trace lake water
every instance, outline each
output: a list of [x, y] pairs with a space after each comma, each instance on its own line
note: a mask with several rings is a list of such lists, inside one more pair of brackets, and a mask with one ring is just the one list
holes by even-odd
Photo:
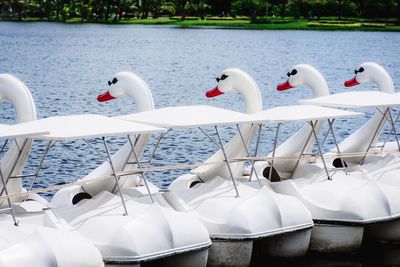
[[[216, 85], [215, 79], [224, 68], [239, 67], [249, 73], [257, 82], [261, 90], [264, 108], [289, 104], [295, 104], [297, 100], [311, 97], [311, 90], [304, 86], [283, 92], [276, 92], [276, 85], [286, 80], [286, 73], [294, 64], [305, 63], [314, 65], [325, 77], [333, 93], [349, 90], [375, 90], [374, 85], [368, 84], [348, 89], [343, 88], [343, 82], [353, 77], [353, 69], [362, 62], [374, 61], [384, 66], [393, 78], [396, 88], [400, 83], [400, 34], [387, 32], [262, 31], [254, 30], [234, 30], [210, 28], [194, 29], [164, 26], [112, 25], [68, 25], [53, 23], [16, 23], [0, 22], [0, 73], [11, 73], [21, 79], [31, 91], [35, 100], [39, 118], [57, 115], [89, 113], [117, 115], [135, 112], [135, 104], [128, 98], [98, 104], [96, 96], [108, 89], [107, 83], [117, 71], [127, 70], [135, 72], [147, 82], [152, 91], [156, 107], [198, 104], [208, 104], [244, 112], [244, 101], [239, 94], [224, 95], [214, 99], [207, 99], [204, 93]], [[46, 162], [37, 187], [60, 184], [79, 178], [103, 161], [80, 143], [70, 142], [55, 148]], [[170, 163], [197, 162], [205, 159], [217, 148], [209, 144], [209, 140], [196, 131], [181, 131], [170, 134], [157, 154], [157, 159]], [[149, 178], [160, 187], [166, 188], [173, 179], [185, 171], [173, 171], [151, 174]], [[336, 123], [339, 138], [345, 137], [364, 122], [364, 118]], [[1, 103], [1, 122], [14, 122], [14, 111], [9, 103]], [[261, 154], [267, 153], [272, 147], [272, 128], [264, 131]], [[28, 169], [34, 167], [43, 148], [43, 143], [37, 143], [28, 164]], [[299, 125], [286, 125], [282, 131], [281, 141], [291, 135]], [[228, 128], [223, 131], [224, 139], [228, 141], [234, 129]], [[115, 138], [112, 143], [113, 152], [124, 142]], [[73, 148], [70, 152], [65, 148]]]

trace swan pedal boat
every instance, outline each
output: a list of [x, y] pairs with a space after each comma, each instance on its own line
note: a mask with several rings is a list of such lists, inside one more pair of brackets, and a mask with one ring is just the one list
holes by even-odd
[[[277, 192], [294, 196], [303, 202], [311, 212], [315, 225], [311, 234], [310, 249], [322, 252], [342, 252], [357, 251], [360, 247], [364, 234], [364, 229], [368, 231], [378, 225], [383, 225], [394, 230], [398, 227], [392, 226], [393, 222], [398, 223], [400, 218], [400, 200], [398, 188], [380, 184], [370, 178], [363, 172], [350, 172], [340, 169], [333, 170], [324, 165], [324, 157], [316, 164], [312, 164], [309, 160], [301, 159], [301, 154], [293, 156], [299, 159], [292, 173], [280, 171], [285, 164], [285, 160], [289, 161], [292, 159], [282, 159], [278, 157], [288, 157], [284, 149], [293, 146], [298, 143], [298, 139], [290, 139], [271, 153], [273, 157], [277, 157], [258, 167], [258, 172], [263, 174], [266, 179], [271, 178], [268, 171], [272, 167], [277, 173], [272, 172], [273, 179], [263, 181], [269, 185]], [[277, 107], [263, 112], [272, 114], [276, 123], [295, 121], [313, 121], [312, 126], [306, 125], [316, 132], [317, 122], [329, 119], [336, 119], [360, 116], [362, 113], [345, 114], [341, 115], [342, 110], [306, 105], [298, 105], [289, 107]], [[307, 147], [313, 139], [305, 137], [308, 141], [302, 143], [303, 147]], [[320, 147], [319, 142], [316, 147]]]
[[[45, 266], [49, 267], [54, 266], [104, 266], [100, 253], [94, 245], [86, 238], [78, 233], [71, 233], [68, 228], [49, 220], [38, 221], [38, 214], [29, 212], [25, 210], [22, 203], [12, 203], [10, 199], [5, 199], [3, 195], [0, 201], [8, 205], [2, 205], [0, 219], [0, 266]], [[6, 125], [0, 124], [0, 139], [15, 138], [26, 138], [40, 134], [48, 134], [48, 132], [41, 130], [31, 130], [19, 125]], [[2, 186], [6, 195], [12, 188]], [[1, 171], [1, 181], [4, 186], [5, 180]], [[32, 203], [38, 203], [30, 199]]]
[[[347, 166], [346, 172], [360, 172], [365, 174], [368, 178], [376, 181], [381, 184], [400, 188], [400, 165], [399, 154], [400, 148], [397, 141], [378, 143], [379, 134], [383, 131], [385, 123], [389, 123], [391, 127], [390, 132], [393, 132], [393, 127], [395, 123], [393, 116], [388, 114], [395, 107], [400, 106], [400, 95], [391, 93], [371, 91], [361, 91], [357, 92], [349, 92], [332, 95], [300, 101], [301, 103], [344, 108], [361, 109], [374, 108], [378, 110], [374, 116], [363, 127], [339, 144], [340, 152], [345, 151], [345, 153], [359, 152], [360, 156], [348, 157], [344, 157], [343, 160]], [[385, 224], [378, 224], [372, 227], [366, 229], [366, 236], [371, 239], [387, 241], [400, 241], [400, 228], [398, 221], [393, 221], [393, 227], [389, 227]], [[335, 157], [335, 153], [328, 153], [329, 158], [334, 159], [326, 162], [334, 168], [333, 160], [340, 158], [340, 154]], [[354, 144], [353, 140], [359, 140]]]
[[[210, 250], [208, 266], [249, 266], [253, 247], [264, 257], [266, 253], [278, 256], [300, 256], [306, 253], [308, 246], [310, 229], [312, 222], [309, 212], [301, 203], [293, 198], [279, 195], [268, 188], [268, 194], [271, 199], [276, 195], [285, 199], [284, 203], [291, 203], [300, 208], [296, 211], [302, 214], [289, 225], [293, 226], [305, 224], [304, 228], [292, 233], [277, 235], [269, 239], [261, 238], [254, 241], [229, 240], [215, 239]], [[236, 203], [245, 201], [235, 199], [237, 193], [234, 189], [232, 180], [226, 164], [224, 156], [221, 149], [206, 160], [202, 166], [192, 169], [189, 173], [176, 178], [171, 184], [167, 193], [178, 210], [183, 209], [192, 209], [173, 192], [193, 192], [198, 189], [199, 198], [201, 189], [204, 183], [209, 183], [216, 187], [229, 186], [225, 191]], [[118, 72], [108, 84], [110, 89], [98, 96], [98, 101], [105, 102], [124, 97], [130, 97], [136, 105], [138, 112], [154, 110], [154, 104], [150, 89], [140, 77], [131, 72]], [[218, 78], [220, 89], [226, 92], [239, 92], [246, 98], [246, 113], [252, 113], [262, 111], [262, 102], [259, 88], [253, 78], [242, 70], [231, 68], [223, 71], [220, 78]], [[236, 134], [224, 147], [227, 158], [233, 158], [246, 155], [246, 153], [239, 134]], [[290, 213], [291, 209], [287, 210], [282, 203], [268, 203], [268, 212], [272, 213], [278, 206], [280, 211], [268, 216], [272, 222], [283, 214]], [[114, 155], [116, 164], [120, 164], [120, 169], [128, 170], [135, 167], [135, 164], [128, 165], [123, 162], [129, 152], [129, 147], [124, 151], [124, 147]], [[251, 143], [256, 131], [256, 127], [252, 125], [245, 125], [241, 127], [243, 138]], [[230, 164], [233, 178], [242, 174], [243, 161]], [[208, 196], [216, 198], [219, 203], [220, 209], [225, 209], [230, 202], [216, 197], [219, 189], [215, 187], [215, 192], [210, 192]], [[251, 214], [252, 210], [241, 209], [237, 204], [231, 213], [237, 214], [238, 212]], [[256, 222], [252, 222], [243, 229], [238, 224], [238, 231], [247, 233], [255, 231], [245, 229], [252, 228]], [[136, 190], [140, 190], [140, 184], [135, 183], [124, 183], [125, 189], [131, 187]], [[210, 221], [209, 225], [215, 224], [216, 227], [223, 228], [225, 224], [213, 221], [212, 218], [201, 218]], [[71, 203], [72, 196], [64, 199], [63, 203]], [[206, 97], [212, 97], [221, 93], [216, 94], [207, 92]], [[239, 222], [236, 220], [227, 224], [235, 226]], [[104, 169], [98, 169], [103, 173], [111, 172]], [[138, 149], [143, 151], [144, 141]], [[283, 222], [280, 226], [286, 227], [287, 223]], [[217, 164], [208, 164], [212, 162], [221, 162]], [[224, 80], [228, 82], [223, 86]], [[77, 188], [75, 194], [81, 189]], [[229, 213], [228, 209], [223, 214]], [[133, 175], [129, 179], [134, 180]], [[207, 203], [206, 199], [201, 202]], [[87, 179], [89, 175], [81, 180]], [[108, 164], [103, 166], [108, 168]], [[280, 227], [276, 229], [284, 229]]]
[[[105, 191], [90, 199], [85, 199], [73, 207], [56, 207], [45, 201], [22, 201], [17, 207], [15, 215], [21, 224], [25, 221], [35, 224], [51, 225], [55, 227], [61, 225], [70, 232], [81, 235], [99, 250], [104, 262], [112, 264], [126, 264], [139, 266], [143, 262], [148, 262], [165, 266], [171, 265], [198, 266], [206, 266], [208, 249], [211, 244], [206, 228], [193, 216], [185, 212], [177, 212], [167, 203], [162, 194], [152, 195], [152, 199], [138, 191], [125, 193], [121, 190], [117, 195]], [[44, 130], [49, 134], [32, 136], [32, 140], [47, 140], [49, 149], [55, 142], [99, 138], [103, 139], [104, 147], [108, 155], [108, 159], [112, 168], [112, 160], [107, 148], [106, 137], [136, 135], [165, 131], [165, 129], [148, 125], [130, 122], [98, 115], [77, 115], [53, 117], [13, 125], [21, 129]], [[119, 182], [115, 171], [113, 177], [118, 188]], [[43, 159], [47, 155], [48, 150], [44, 151]], [[34, 215], [26, 218], [26, 213]]]
[[[255, 184], [247, 179], [239, 179], [232, 175], [228, 179], [220, 176], [203, 181], [191, 181], [192, 173], [177, 178], [166, 194], [166, 198], [175, 209], [190, 212], [198, 217], [208, 230], [213, 243], [210, 249], [208, 266], [249, 266], [253, 250], [257, 246], [261, 248], [264, 255], [281, 256], [286, 257], [304, 255], [308, 248], [310, 233], [313, 223], [310, 215], [306, 208], [295, 198], [276, 193], [267, 185]], [[196, 128], [213, 127], [219, 137], [218, 127], [230, 125], [246, 125], [257, 122], [252, 116], [237, 112], [209, 106], [181, 106], [162, 108], [150, 111], [121, 116], [117, 118], [137, 122], [144, 122], [159, 127], [176, 130], [184, 128]], [[232, 174], [231, 164], [226, 156], [224, 163]], [[220, 148], [224, 149], [224, 143], [219, 139]], [[213, 164], [223, 167], [220, 162]], [[187, 186], [188, 181], [191, 185]]]

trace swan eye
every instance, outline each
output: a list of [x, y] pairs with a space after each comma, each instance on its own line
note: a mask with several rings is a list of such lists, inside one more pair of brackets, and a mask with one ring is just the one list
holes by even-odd
[[217, 82], [221, 82], [219, 81], [224, 80], [228, 77], [230, 77], [228, 75], [222, 74], [220, 78], [218, 76], [216, 79]]
[[114, 84], [118, 82], [118, 79], [117, 78], [113, 78], [112, 81], [108, 81], [108, 85], [111, 86], [111, 84]]
[[224, 74], [223, 74], [220, 79], [223, 80], [224, 80], [229, 76]]
[[297, 74], [297, 70], [295, 69], [291, 70], [293, 71], [287, 73], [288, 78], [289, 77], [293, 75], [296, 75]]
[[360, 69], [354, 71], [356, 75], [358, 73], [364, 72], [364, 68], [362, 67], [358, 68]]

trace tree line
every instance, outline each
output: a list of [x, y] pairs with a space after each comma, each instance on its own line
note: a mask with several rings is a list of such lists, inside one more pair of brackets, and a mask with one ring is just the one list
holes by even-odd
[[14, 17], [20, 20], [29, 17], [41, 18], [51, 21], [64, 21], [71, 18], [79, 18], [83, 21], [106, 22], [117, 22], [121, 20], [133, 18], [144, 19], [151, 17], [156, 18], [163, 16], [177, 16], [181, 19], [185, 19], [189, 16], [203, 19], [207, 16], [231, 17], [242, 16], [248, 16], [255, 20], [261, 18], [288, 17], [310, 19], [319, 19], [323, 17], [334, 17], [339, 19], [352, 18], [381, 18], [385, 19], [394, 18], [400, 19], [400, 0], [0, 0], [0, 16]]

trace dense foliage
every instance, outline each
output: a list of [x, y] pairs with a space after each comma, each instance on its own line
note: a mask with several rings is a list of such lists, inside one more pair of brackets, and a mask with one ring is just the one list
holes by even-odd
[[156, 18], [162, 16], [178, 16], [182, 19], [191, 16], [203, 19], [207, 16], [216, 16], [229, 18], [239, 16], [249, 16], [255, 21], [261, 21], [287, 17], [293, 18], [318, 19], [328, 17], [333, 17], [337, 19], [356, 18], [396, 18], [400, 19], [400, 0], [0, 0], [0, 15], [4, 17], [14, 17], [20, 20], [27, 17], [34, 17], [51, 20], [64, 21], [70, 18], [79, 18], [83, 21], [91, 21], [116, 22], [123, 19], [134, 18], [144, 19], [150, 17]]

